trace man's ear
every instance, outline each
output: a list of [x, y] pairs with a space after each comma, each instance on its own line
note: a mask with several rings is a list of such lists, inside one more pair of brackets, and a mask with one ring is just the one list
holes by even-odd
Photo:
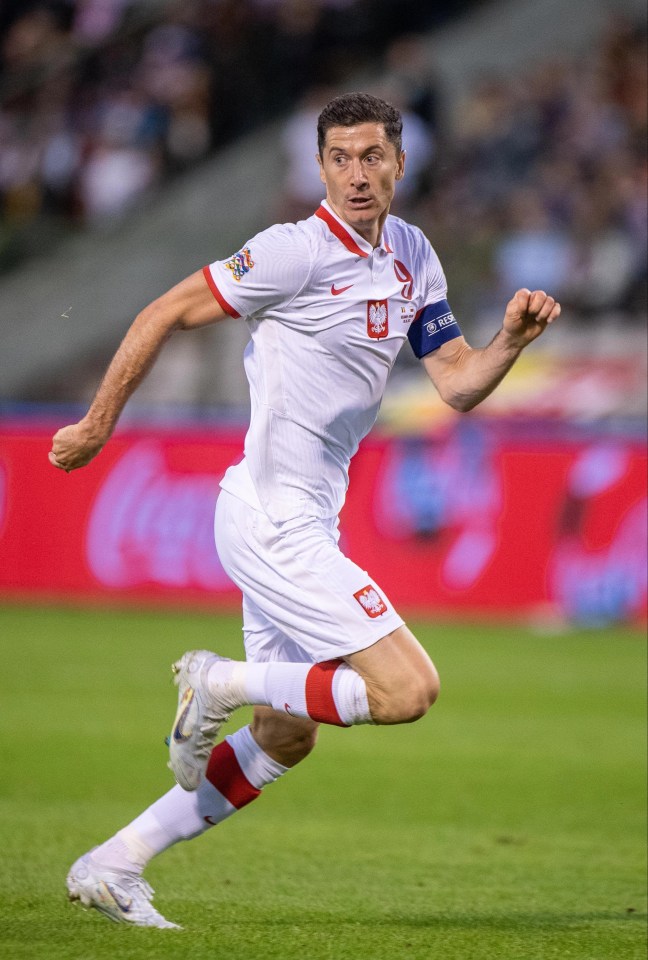
[[398, 162], [399, 166], [396, 175], [395, 180], [402, 180], [404, 176], [406, 153], [403, 149]]
[[319, 166], [319, 170], [320, 178], [323, 183], [327, 183], [326, 182], [322, 160], [319, 153], [315, 155]]

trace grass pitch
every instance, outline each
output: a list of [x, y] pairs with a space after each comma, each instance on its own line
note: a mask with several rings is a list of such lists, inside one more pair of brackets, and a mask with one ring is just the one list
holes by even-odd
[[316, 753], [237, 816], [196, 841], [176, 846], [151, 864], [147, 876], [157, 890], [156, 905], [169, 918], [184, 925], [184, 931], [129, 929], [65, 901], [66, 868], [82, 851], [108, 837], [172, 784], [163, 741], [176, 705], [168, 664], [186, 648], [212, 646], [227, 655], [240, 656], [239, 619], [181, 614], [0, 607], [2, 770], [0, 781], [0, 956], [18, 960], [383, 960], [438, 958], [445, 960], [637, 960], [645, 958], [645, 655], [641, 635], [620, 629], [540, 638], [516, 627], [413, 625], [439, 667], [444, 687], [438, 705], [417, 725], [390, 728], [324, 729]]

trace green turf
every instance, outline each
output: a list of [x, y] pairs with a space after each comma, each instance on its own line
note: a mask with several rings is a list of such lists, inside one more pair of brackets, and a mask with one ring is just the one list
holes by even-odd
[[645, 958], [645, 662], [642, 636], [622, 629], [540, 638], [515, 627], [414, 625], [439, 667], [444, 682], [441, 700], [421, 723], [397, 728], [325, 729], [315, 755], [233, 819], [194, 842], [175, 847], [149, 867], [159, 910], [184, 926], [184, 931], [131, 930], [66, 902], [63, 881], [69, 863], [91, 845], [106, 838], [172, 784], [163, 739], [175, 707], [168, 663], [187, 647], [210, 645], [229, 655], [239, 654], [239, 620], [183, 614], [0, 608], [2, 768], [0, 780], [0, 958], [58, 960], [391, 960], [402, 958], [453, 960], [603, 960]]

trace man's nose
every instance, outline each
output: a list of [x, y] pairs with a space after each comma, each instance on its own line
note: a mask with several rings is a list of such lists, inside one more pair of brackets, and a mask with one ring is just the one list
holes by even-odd
[[352, 162], [351, 171], [351, 182], [353, 186], [358, 186], [367, 182], [366, 174], [361, 160], [357, 159]]

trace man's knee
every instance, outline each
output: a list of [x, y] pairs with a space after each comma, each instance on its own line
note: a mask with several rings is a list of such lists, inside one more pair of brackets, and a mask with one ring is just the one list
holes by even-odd
[[412, 722], [423, 717], [438, 697], [440, 687], [438, 674], [434, 665], [426, 652], [407, 627], [403, 625], [371, 647], [347, 657], [347, 661], [365, 680], [368, 702], [372, 718], [376, 724], [391, 724]]
[[251, 730], [254, 738], [260, 747], [271, 757], [284, 766], [291, 767], [305, 758], [314, 748], [317, 742], [318, 724], [311, 720], [291, 717], [264, 706], [255, 707]]
[[382, 691], [375, 691], [371, 708], [373, 718], [376, 723], [383, 724], [409, 723], [421, 719], [435, 702], [439, 694], [440, 688], [439, 676], [431, 661], [425, 671], [419, 671], [401, 679], [397, 684], [388, 684]]

